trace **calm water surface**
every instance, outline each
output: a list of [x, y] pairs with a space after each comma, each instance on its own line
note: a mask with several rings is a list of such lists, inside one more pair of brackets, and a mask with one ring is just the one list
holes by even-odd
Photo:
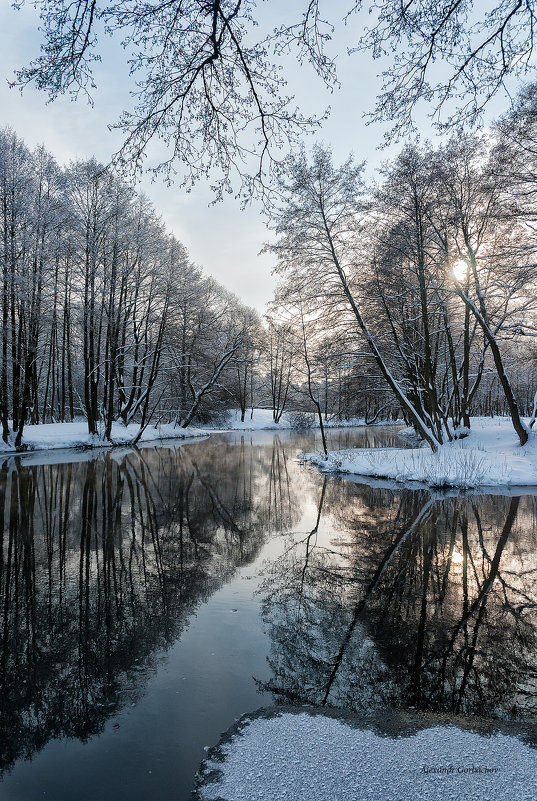
[[[319, 448], [312, 434], [224, 434], [182, 445], [87, 455], [64, 454], [62, 463], [44, 463], [51, 455], [6, 461], [0, 469], [0, 514], [3, 520], [0, 576], [0, 801], [178, 801], [188, 799], [203, 752], [242, 714], [273, 703], [310, 703], [354, 709], [410, 708], [515, 720], [537, 719], [537, 541], [536, 500], [533, 495], [444, 497], [421, 489], [373, 487], [323, 476], [295, 459], [299, 451]], [[371, 429], [331, 431], [329, 447], [401, 446], [394, 430]]]

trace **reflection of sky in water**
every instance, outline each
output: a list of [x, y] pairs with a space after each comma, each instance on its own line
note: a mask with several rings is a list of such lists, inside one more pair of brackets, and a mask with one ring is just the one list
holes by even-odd
[[[188, 798], [195, 770], [209, 745], [242, 714], [277, 700], [303, 700], [362, 709], [386, 704], [507, 716], [534, 709], [529, 676], [535, 665], [536, 533], [533, 500], [483, 496], [439, 499], [422, 490], [380, 489], [324, 476], [297, 461], [298, 452], [312, 449], [316, 433], [248, 433], [220, 435], [186, 445], [80, 458], [57, 465], [32, 461], [16, 475], [4, 470], [0, 490], [4, 489], [3, 591], [9, 591], [8, 629], [2, 653], [5, 670], [1, 699], [2, 752], [5, 763], [15, 760], [15, 768], [0, 786], [0, 801], [32, 801], [46, 794], [58, 801], [88, 801]], [[396, 442], [393, 433], [377, 430], [329, 432], [332, 447]], [[21, 503], [9, 527], [11, 498]], [[24, 752], [34, 753], [31, 763], [20, 760]]]

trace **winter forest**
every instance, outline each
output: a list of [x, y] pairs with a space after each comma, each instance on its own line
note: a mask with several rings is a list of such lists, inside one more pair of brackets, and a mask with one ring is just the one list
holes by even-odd
[[471, 415], [509, 414], [522, 443], [526, 435], [522, 416], [535, 420], [537, 380], [535, 352], [537, 294], [534, 233], [537, 160], [536, 90], [532, 86], [521, 95], [515, 108], [487, 133], [455, 135], [443, 145], [406, 145], [395, 159], [385, 164], [377, 185], [367, 186], [360, 163], [334, 164], [329, 149], [320, 146], [287, 159], [268, 221], [277, 236], [265, 247], [276, 256], [279, 287], [264, 320], [195, 266], [183, 245], [167, 233], [147, 199], [94, 159], [61, 167], [43, 147], [31, 152], [13, 130], [3, 129], [0, 140], [2, 260], [2, 333], [0, 410], [4, 443], [12, 433], [20, 446], [25, 425], [87, 419], [89, 433], [110, 439], [112, 421], [147, 423], [154, 420], [184, 426], [207, 421], [230, 409], [270, 408], [277, 423], [285, 409], [316, 413], [324, 420], [405, 418], [433, 448], [468, 430]]
[[[1, 409], [4, 442], [10, 435], [10, 422], [20, 444], [25, 424], [72, 421], [79, 415], [87, 419], [89, 434], [100, 434], [109, 440], [112, 420], [146, 422], [155, 416], [187, 426], [195, 416], [223, 408], [251, 392], [252, 368], [261, 339], [258, 317], [193, 264], [184, 247], [166, 232], [148, 201], [93, 159], [62, 169], [43, 148], [31, 153], [14, 131], [3, 130], [0, 139], [2, 211], [2, 340]], [[217, 390], [217, 397], [208, 406], [204, 398]]]
[[537, 0], [110, 0], [17, 0], [0, 10], [0, 801], [433, 801], [534, 801], [537, 757]]

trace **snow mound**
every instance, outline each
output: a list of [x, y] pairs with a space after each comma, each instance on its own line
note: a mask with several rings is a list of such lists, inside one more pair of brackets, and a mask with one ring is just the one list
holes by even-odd
[[434, 454], [428, 448], [382, 449], [352, 449], [329, 452], [327, 460], [322, 454], [314, 453], [304, 454], [303, 457], [327, 472], [336, 472], [391, 479], [401, 482], [417, 481], [436, 488], [446, 487], [471, 488], [482, 486], [537, 486], [537, 434], [532, 432], [525, 446], [521, 447], [509, 420], [478, 418], [473, 420], [471, 431], [467, 437], [445, 444]]

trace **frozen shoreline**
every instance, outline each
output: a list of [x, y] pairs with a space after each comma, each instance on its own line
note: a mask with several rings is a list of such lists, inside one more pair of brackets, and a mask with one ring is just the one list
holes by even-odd
[[[49, 423], [25, 426], [22, 441], [23, 448], [17, 450], [14, 445], [15, 435], [11, 434], [9, 445], [0, 440], [0, 455], [21, 454], [43, 450], [108, 448], [116, 446], [127, 446], [133, 443], [140, 431], [140, 426], [136, 424], [125, 425], [115, 421], [112, 426], [112, 441], [108, 441], [99, 436], [88, 434], [86, 421], [69, 423]], [[139, 442], [145, 444], [162, 440], [183, 439], [207, 436], [212, 433], [222, 433], [235, 431], [290, 430], [294, 428], [292, 415], [284, 414], [280, 423], [274, 423], [271, 409], [257, 409], [252, 420], [249, 411], [244, 422], [240, 421], [240, 412], [236, 411], [231, 412], [225, 425], [181, 428], [172, 424], [150, 425], [142, 433]], [[364, 426], [366, 421], [357, 418], [349, 421], [327, 423], [327, 428]], [[311, 428], [318, 428], [318, 424], [313, 421]]]
[[[246, 431], [267, 430], [291, 430], [312, 429], [319, 430], [320, 426], [316, 417], [313, 413], [291, 412], [284, 412], [279, 423], [274, 423], [272, 409], [254, 409], [254, 418], [251, 418], [251, 411], [247, 410], [244, 421], [240, 421], [240, 411], [236, 410], [230, 412], [226, 425], [222, 426], [206, 427], [206, 432]], [[348, 420], [338, 420], [332, 419], [324, 422], [325, 429], [360, 427], [369, 425], [376, 426], [385, 426], [402, 425], [404, 421], [379, 421], [372, 423], [366, 423], [365, 419], [355, 417]]]
[[[323, 471], [371, 478], [392, 480], [399, 483], [416, 482], [435, 488], [469, 489], [483, 487], [537, 486], [537, 432], [531, 431], [528, 443], [521, 448], [509, 418], [473, 418], [471, 431], [468, 437], [443, 445], [435, 455], [426, 447], [349, 449], [329, 452], [328, 460], [319, 452], [303, 454], [303, 458]], [[42, 424], [24, 427], [23, 450], [15, 450], [13, 434], [8, 445], [0, 441], [0, 453], [6, 456], [56, 450], [87, 450], [131, 445], [139, 433], [139, 424], [124, 425], [116, 422], [112, 427], [112, 442], [88, 434], [86, 421], [71, 423]], [[292, 414], [284, 415], [278, 424], [273, 422], [271, 409], [257, 409], [252, 420], [248, 414], [245, 421], [241, 423], [239, 411], [232, 412], [224, 425], [181, 428], [172, 424], [149, 426], [142, 432], [139, 443], [145, 445], [166, 440], [182, 440], [235, 431], [289, 431], [296, 427]], [[362, 418], [343, 422], [333, 420], [326, 427], [358, 427], [367, 425]], [[309, 420], [311, 429], [318, 429], [316, 421]]]
[[[17, 450], [12, 442], [7, 444], [0, 440], [0, 455], [22, 455], [39, 451], [63, 449], [84, 449], [109, 448], [116, 446], [127, 446], [133, 443], [140, 431], [140, 427], [137, 423], [126, 426], [120, 423], [114, 423], [112, 427], [112, 441], [105, 440], [99, 436], [88, 434], [86, 421], [70, 423], [59, 423], [32, 425], [25, 426], [22, 440], [23, 450]], [[170, 424], [158, 426], [148, 426], [142, 433], [139, 442], [144, 444], [167, 439], [183, 439], [202, 436], [207, 436], [207, 430], [191, 427], [183, 429]], [[14, 441], [14, 434], [10, 437]]]
[[428, 447], [392, 449], [349, 449], [329, 452], [327, 460], [321, 453], [307, 453], [302, 456], [323, 471], [390, 479], [400, 482], [419, 482], [435, 488], [454, 487], [465, 489], [490, 486], [537, 486], [537, 432], [532, 431], [525, 446], [521, 448], [509, 418], [473, 418], [470, 434], [466, 438], [443, 445], [435, 455]]

